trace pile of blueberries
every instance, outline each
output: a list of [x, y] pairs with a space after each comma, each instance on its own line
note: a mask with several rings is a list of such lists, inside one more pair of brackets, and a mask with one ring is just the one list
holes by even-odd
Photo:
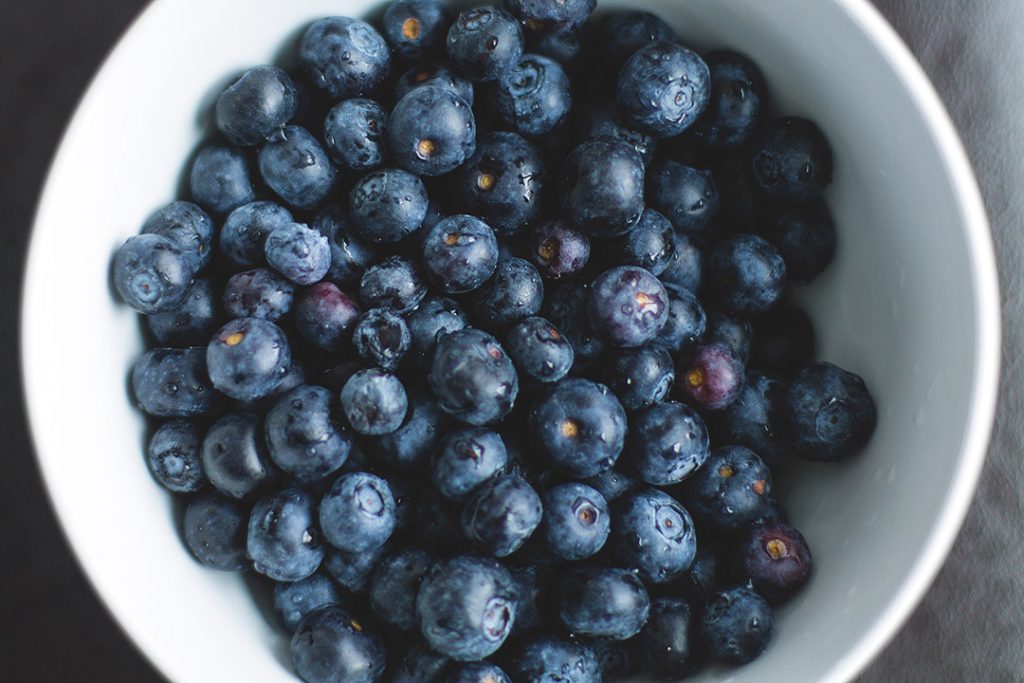
[[122, 299], [142, 314], [150, 348], [135, 365], [131, 381], [135, 401], [154, 422], [146, 456], [155, 479], [184, 500], [183, 537], [199, 562], [222, 571], [253, 571], [269, 580], [298, 675], [309, 682], [590, 682], [636, 674], [673, 681], [711, 662], [744, 663], [760, 655], [772, 635], [772, 607], [790, 599], [810, 578], [811, 553], [773, 494], [772, 468], [791, 461], [841, 461], [864, 447], [876, 424], [875, 404], [858, 375], [816, 360], [812, 322], [789, 298], [790, 285], [808, 285], [831, 262], [836, 246], [834, 222], [821, 196], [832, 177], [832, 149], [814, 122], [772, 115], [764, 78], [748, 57], [727, 50], [697, 55], [662, 20], [646, 12], [620, 11], [589, 21], [596, 0], [506, 0], [506, 6], [452, 13], [436, 0], [394, 0], [374, 25], [352, 18], [324, 18], [305, 28], [294, 66], [257, 66], [240, 75], [215, 101], [215, 129], [191, 161], [190, 195], [155, 212], [113, 257], [113, 278]]

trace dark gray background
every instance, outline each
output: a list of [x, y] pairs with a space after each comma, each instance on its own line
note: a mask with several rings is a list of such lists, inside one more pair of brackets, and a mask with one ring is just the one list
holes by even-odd
[[[864, 675], [863, 681], [1024, 681], [1024, 513], [1020, 493], [1024, 484], [1020, 422], [1022, 397], [1021, 334], [1022, 306], [1018, 293], [1022, 265], [1021, 222], [1024, 212], [1021, 106], [1024, 101], [1024, 4], [1017, 0], [875, 0], [923, 63], [951, 111], [971, 155], [990, 212], [1002, 274], [1005, 319], [1004, 388], [995, 435], [977, 499], [952, 554], [930, 592], [901, 633]], [[23, 259], [35, 203], [48, 164], [73, 106], [114, 41], [145, 3], [141, 0], [3, 0], [0, 24], [0, 194], [0, 304], [6, 324], [0, 326], [0, 377], [8, 377], [0, 419], [0, 600], [0, 679], [22, 683], [65, 681], [147, 682], [161, 680], [114, 624], [88, 586], [65, 543], [46, 500], [25, 429], [24, 412], [18, 390], [17, 319]]]

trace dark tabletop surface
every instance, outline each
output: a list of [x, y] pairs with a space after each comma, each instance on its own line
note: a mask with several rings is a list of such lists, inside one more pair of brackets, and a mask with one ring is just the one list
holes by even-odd
[[[1021, 125], [1024, 100], [1024, 4], [1018, 0], [875, 0], [922, 62], [954, 116], [975, 165], [992, 220], [1002, 274], [1005, 328], [1003, 392], [994, 440], [978, 494], [953, 553], [932, 588], [901, 633], [863, 675], [862, 681], [1024, 681], [1024, 546], [1021, 542], [1024, 525], [1021, 411], [1024, 398], [1020, 357], [1022, 305], [1018, 294], [1024, 249], [1020, 235], [1024, 220], [1024, 129]], [[24, 683], [66, 681], [144, 682], [161, 680], [115, 625], [77, 567], [47, 501], [28, 439], [20, 392], [16, 324], [0, 325], [0, 374], [5, 408], [0, 415], [0, 680]], [[39, 189], [62, 130], [87, 82], [121, 32], [146, 3], [141, 0], [3, 0], [4, 16], [0, 23], [0, 155], [7, 169], [0, 184], [0, 298], [4, 320], [17, 321], [24, 253]]]

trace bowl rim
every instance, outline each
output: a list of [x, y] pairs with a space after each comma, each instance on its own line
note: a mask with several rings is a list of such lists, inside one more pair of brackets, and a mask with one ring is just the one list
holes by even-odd
[[[1001, 305], [996, 258], [988, 217], [972, 166], [954, 124], [932, 83], [907, 45], [870, 0], [833, 0], [877, 49], [911, 97], [938, 152], [954, 192], [965, 236], [974, 295], [975, 353], [970, 402], [959, 457], [940, 511], [923, 543], [923, 549], [891, 600], [869, 629], [841, 659], [837, 660], [822, 681], [829, 683], [841, 683], [857, 676], [889, 643], [923, 597], [950, 553], [973, 499], [987, 453], [994, 422], [998, 396], [1001, 347]], [[108, 613], [140, 654], [164, 676], [173, 670], [158, 654], [147, 650], [126, 625], [130, 621], [111, 602], [87, 567], [92, 566], [87, 545], [64, 521], [70, 513], [55, 496], [50, 481], [56, 477], [55, 459], [43, 455], [36, 434], [42, 423], [44, 398], [31, 383], [25, 360], [30, 355], [32, 333], [26, 313], [33, 298], [43, 259], [36, 248], [37, 230], [46, 206], [52, 202], [54, 170], [62, 165], [69, 140], [77, 136], [82, 110], [92, 105], [99, 82], [108, 77], [109, 65], [140, 25], [150, 20], [159, 1], [152, 2], [136, 15], [108, 52], [73, 109], [49, 165], [34, 213], [21, 285], [19, 350], [21, 383], [30, 439], [51, 508], [60, 522], [59, 527], [81, 571]]]

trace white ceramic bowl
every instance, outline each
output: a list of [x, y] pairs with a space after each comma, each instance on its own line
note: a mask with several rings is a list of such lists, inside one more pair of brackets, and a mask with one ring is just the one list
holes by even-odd
[[[921, 596], [945, 557], [967, 509], [983, 460], [995, 403], [999, 337], [996, 273], [986, 218], [968, 162], [947, 116], [921, 70], [888, 25], [865, 0], [650, 0], [640, 3], [659, 13], [696, 47], [730, 46], [749, 53], [762, 66], [782, 111], [815, 118], [830, 137], [838, 163], [828, 198], [840, 225], [840, 257], [805, 297], [818, 325], [821, 356], [862, 374], [878, 400], [880, 424], [867, 452], [843, 466], [806, 466], [786, 499], [792, 516], [813, 546], [817, 568], [808, 588], [778, 615], [775, 641], [757, 663], [724, 674], [732, 681], [851, 679], [889, 639]], [[173, 198], [184, 160], [201, 135], [196, 113], [231, 73], [273, 59], [289, 35], [310, 18], [333, 14], [361, 15], [374, 5], [364, 0], [241, 3], [234, 0], [158, 0], [142, 15], [113, 52], [85, 96], [56, 156], [35, 223], [24, 292], [23, 339], [24, 380], [36, 448], [54, 506], [85, 571], [129, 637], [173, 681], [291, 681], [286, 644], [259, 613], [240, 577], [206, 570], [193, 561], [179, 539], [170, 500], [151, 479], [143, 462], [143, 421], [126, 396], [126, 374], [142, 349], [135, 316], [108, 289], [108, 265], [114, 249], [137, 230], [151, 210]]]

